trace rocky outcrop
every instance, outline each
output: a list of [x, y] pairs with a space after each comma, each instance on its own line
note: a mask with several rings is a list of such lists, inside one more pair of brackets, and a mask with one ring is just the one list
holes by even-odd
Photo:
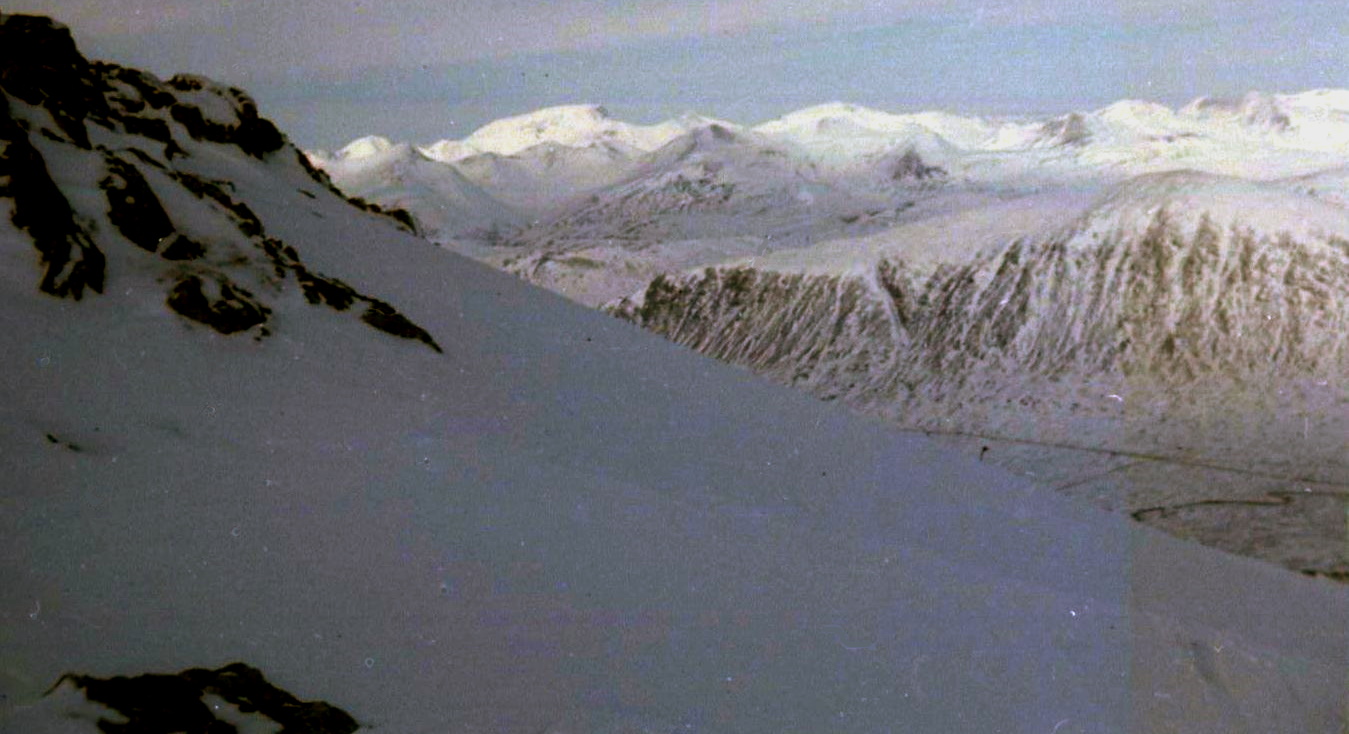
[[[276, 166], [278, 175], [306, 175], [335, 192], [324, 176], [314, 170], [244, 92], [199, 77], [177, 76], [164, 83], [148, 74], [110, 64], [91, 64], [78, 52], [68, 30], [44, 17], [0, 15], [0, 205], [8, 200], [12, 225], [28, 233], [39, 254], [41, 292], [74, 299], [103, 291], [113, 254], [129, 269], [155, 272], [155, 260], [140, 262], [137, 257], [157, 256], [160, 282], [166, 284], [165, 304], [175, 314], [224, 334], [250, 333], [259, 340], [271, 333], [267, 325], [274, 308], [266, 301], [280, 296], [292, 282], [310, 302], [345, 310], [356, 300], [367, 306], [357, 320], [375, 329], [441, 350], [432, 337], [386, 302], [306, 268], [296, 248], [269, 236], [262, 218], [241, 198], [232, 182], [202, 175], [213, 166], [193, 158], [209, 149], [208, 159], [235, 157]], [[107, 206], [92, 208], [62, 190], [71, 186], [99, 188]], [[350, 201], [366, 211], [389, 215], [406, 229], [413, 229], [408, 215]], [[346, 290], [345, 301], [312, 297], [317, 283], [326, 283], [329, 291]]]
[[69, 685], [83, 694], [84, 698], [117, 712], [124, 721], [98, 718], [97, 729], [106, 734], [146, 734], [162, 732], [199, 732], [213, 734], [229, 734], [239, 731], [233, 722], [219, 717], [219, 707], [209, 705], [205, 699], [212, 697], [237, 708], [239, 713], [254, 719], [262, 718], [289, 734], [350, 734], [360, 728], [355, 719], [342, 709], [322, 701], [304, 701], [272, 684], [255, 668], [236, 662], [217, 669], [192, 668], [175, 674], [150, 674], [104, 678], [75, 674], [63, 675], [47, 694]]
[[171, 220], [145, 179], [134, 166], [110, 155], [106, 159], [109, 174], [100, 182], [100, 186], [105, 192], [108, 202], [108, 220], [132, 243], [149, 252], [156, 252], [162, 242], [175, 232]]
[[224, 278], [215, 279], [205, 284], [200, 276], [191, 275], [178, 282], [169, 293], [167, 303], [170, 308], [186, 318], [206, 325], [223, 334], [237, 333], [265, 323], [271, 310], [257, 301], [255, 296]]
[[29, 233], [39, 253], [43, 272], [39, 285], [40, 290], [51, 295], [79, 300], [86, 290], [98, 293], [103, 291], [106, 260], [104, 254], [75, 219], [70, 203], [52, 178], [41, 154], [29, 140], [25, 123], [12, 117], [0, 97], [0, 197], [12, 199], [13, 207], [10, 219], [14, 226]]
[[0, 14], [0, 84], [0, 92], [30, 105], [45, 110], [67, 140], [85, 149], [91, 147], [85, 121], [108, 125], [109, 111], [105, 97], [106, 87], [92, 66], [79, 52], [68, 29], [48, 18], [37, 16]]
[[[245, 93], [237, 88], [221, 86], [201, 77], [181, 75], [170, 78], [168, 86], [180, 94], [175, 95], [188, 101], [175, 101], [169, 108], [172, 118], [183, 126], [186, 132], [195, 139], [234, 147], [253, 157], [260, 159], [283, 148], [286, 141], [274, 124], [260, 116], [255, 102]], [[207, 116], [202, 107], [189, 101], [197, 94], [205, 94], [211, 98], [229, 100], [232, 108], [224, 119], [216, 119]]]
[[894, 181], [926, 181], [930, 179], [945, 178], [948, 172], [940, 166], [927, 165], [915, 149], [909, 148], [889, 166], [890, 179]]

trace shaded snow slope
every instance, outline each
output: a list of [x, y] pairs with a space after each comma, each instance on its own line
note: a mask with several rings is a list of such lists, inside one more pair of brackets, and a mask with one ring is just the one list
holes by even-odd
[[[898, 725], [923, 731], [1333, 731], [1345, 726], [1346, 590], [1171, 539], [1052, 496], [1005, 473], [778, 388], [436, 248], [330, 195], [296, 193], [309, 174], [226, 145], [188, 147], [182, 160], [213, 179], [316, 272], [338, 273], [408, 312], [445, 351], [352, 325], [334, 311], [282, 296], [270, 301], [274, 336], [259, 341], [193, 326], [166, 310], [155, 257], [108, 256], [101, 296], [72, 300], [40, 291], [39, 233], [0, 223], [0, 444], [5, 464], [0, 536], [0, 594], [0, 732], [96, 731], [92, 721], [63, 718], [66, 701], [41, 696], [65, 672], [101, 677], [246, 663], [301, 700], [321, 699], [350, 714], [363, 729], [394, 732], [879, 731]], [[39, 53], [3, 57], [5, 104], [25, 117], [37, 113], [18, 96], [32, 61], [71, 45], [62, 28], [4, 16], [0, 32], [40, 38]], [[84, 154], [46, 157], [54, 182], [99, 234], [116, 228], [88, 180], [97, 160]], [[186, 197], [164, 206], [171, 221], [227, 217]], [[72, 113], [61, 129], [145, 145]], [[38, 82], [48, 101], [63, 108], [71, 91]], [[0, 200], [11, 215], [24, 205], [8, 188]]]

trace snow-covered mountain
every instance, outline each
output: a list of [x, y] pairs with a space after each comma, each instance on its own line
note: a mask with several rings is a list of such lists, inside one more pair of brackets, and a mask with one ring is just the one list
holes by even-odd
[[637, 125], [614, 119], [602, 106], [590, 104], [558, 106], [495, 121], [480, 128], [456, 145], [454, 141], [441, 141], [429, 147], [447, 156], [464, 157], [471, 153], [495, 153], [501, 155], [512, 155], [541, 144], [552, 143], [568, 147], [585, 147], [607, 144], [639, 151], [653, 151], [691, 129], [713, 123], [729, 124], [690, 113], [675, 119], [652, 125]]
[[[1083, 467], [1082, 451], [1144, 453], [1161, 461], [1213, 464], [1203, 471], [1246, 472], [1222, 492], [1200, 498], [1230, 515], [1238, 498], [1261, 517], [1239, 519], [1261, 530], [1239, 544], [1203, 511], [1167, 512], [1168, 529], [1314, 573], [1343, 576], [1335, 507], [1326, 501], [1268, 499], [1260, 482], [1320, 479], [1329, 493], [1343, 483], [1342, 409], [1318, 387], [1343, 381], [1344, 359], [1321, 352], [1342, 342], [1343, 300], [1328, 294], [1344, 286], [1339, 260], [1349, 164], [1349, 91], [1317, 90], [1295, 94], [1252, 93], [1234, 100], [1202, 98], [1178, 109], [1137, 99], [1046, 117], [972, 117], [937, 111], [897, 114], [838, 102], [811, 107], [750, 128], [692, 117], [666, 127], [684, 130], [655, 149], [596, 108], [560, 108], [503, 122], [488, 139], [548, 142], [510, 154], [459, 158], [466, 172], [498, 198], [530, 206], [527, 226], [494, 232], [493, 245], [444, 244], [588, 305], [603, 305], [695, 347], [916, 428], [1024, 443], [1058, 435], [1064, 456], [1040, 459], [1065, 471], [1061, 487], [1100, 486], [1098, 501], [1121, 512], [1187, 505], [1160, 475], [1109, 488]], [[1039, 345], [1013, 358], [976, 341], [923, 342], [897, 326], [892, 284], [908, 299], [974, 298], [980, 287], [946, 280], [958, 273], [985, 284], [1001, 266], [1064, 290], [1124, 281], [1084, 245], [1065, 258], [1053, 244], [1107, 242], [1100, 252], [1133, 252], [1162, 230], [1187, 245], [1251, 237], [1278, 262], [1320, 258], [1308, 283], [1269, 267], [1233, 276], [1231, 260], [1187, 259], [1189, 268], [1207, 267], [1204, 297], [1190, 292], [1196, 283], [1172, 274], [1140, 291], [1127, 309], [1082, 296], [1044, 295], [1037, 308], [1066, 330], [1040, 343], [1031, 319], [1013, 330]], [[1215, 424], [1195, 395], [1230, 405], [1244, 404], [1254, 387], [1220, 387], [1231, 365], [1293, 359], [1281, 380], [1316, 385], [1301, 407], [1263, 405], [1246, 413], [1269, 416], [1275, 435], [1246, 430], [1239, 410]], [[1119, 380], [1134, 379], [1139, 363], [1101, 356], [1111, 349], [1136, 356], [1171, 349], [1173, 359], [1148, 363], [1167, 375], [1153, 407], [1189, 401], [1186, 410], [1130, 409], [1127, 430], [1109, 419], [1095, 427], [1080, 425], [1081, 390], [1114, 380], [1106, 395], [1125, 395]], [[1132, 319], [1147, 301], [1219, 324], [1182, 337], [1173, 322], [1154, 323], [1134, 342]], [[1274, 292], [1302, 301], [1268, 318], [1284, 326], [1257, 330], [1250, 314]], [[1041, 400], [1024, 398], [1026, 375], [1053, 382]], [[960, 328], [987, 335], [980, 320], [1000, 311], [984, 305]], [[743, 310], [737, 292], [750, 282], [761, 314]], [[653, 292], [670, 310], [652, 321], [642, 317]], [[979, 364], [977, 378], [964, 376], [943, 359]], [[1030, 423], [1010, 405], [1048, 406]], [[1074, 281], [1054, 267], [1091, 271], [1096, 281]], [[1071, 379], [1043, 367], [1074, 361]], [[994, 394], [1007, 408], [981, 408]], [[901, 270], [902, 287], [880, 273]]]
[[754, 127], [754, 131], [784, 143], [796, 145], [814, 160], [844, 168], [858, 159], [898, 149], [909, 149], [929, 159], [944, 160], [958, 149], [976, 149], [994, 133], [995, 128], [986, 121], [938, 112], [897, 115], [860, 106], [835, 102], [803, 109]]
[[501, 263], [508, 269], [592, 306], [627, 293], [658, 274], [801, 246], [812, 242], [875, 231], [891, 224], [918, 199], [945, 182], [945, 170], [925, 164], [912, 150], [867, 161], [868, 167], [850, 176], [826, 169], [759, 133], [712, 123], [693, 129], [637, 160], [627, 178], [595, 192], [557, 215], [526, 227], [508, 241], [512, 254]]
[[497, 199], [461, 174], [454, 166], [431, 159], [410, 144], [393, 142], [379, 136], [370, 136], [352, 142], [333, 155], [317, 152], [309, 154], [309, 161], [327, 174], [345, 194], [409, 212], [424, 235], [435, 241], [447, 241], [459, 237], [482, 237], [486, 233], [517, 227], [525, 221], [524, 215]]
[[[345, 191], [386, 206], [410, 210], [434, 241], [593, 306], [630, 293], [654, 277], [789, 249], [862, 238], [930, 216], [945, 217], [955, 208], [1058, 189], [1098, 191], [1134, 175], [1185, 169], [1265, 180], [1302, 180], [1334, 166], [1349, 166], [1349, 119], [1344, 94], [1322, 90], [1293, 95], [1250, 95], [1233, 103], [1201, 98], [1179, 110], [1130, 99], [1100, 109], [1041, 119], [978, 118], [937, 111], [895, 114], [839, 102], [816, 106], [749, 128], [692, 114], [649, 127], [620, 122], [595, 104], [556, 107], [491, 123], [465, 139], [418, 147], [372, 138], [352, 142], [350, 158], [368, 160], [365, 165], [311, 153]], [[423, 158], [449, 164], [466, 182]], [[1333, 199], [1333, 185], [1320, 190]]]
[[562, 205], [625, 178], [641, 155], [655, 150], [686, 132], [716, 122], [693, 115], [646, 127], [615, 120], [599, 105], [575, 105], [551, 108], [490, 123], [463, 140], [444, 140], [425, 146], [397, 143], [376, 135], [356, 139], [335, 154], [313, 150], [308, 157], [347, 194], [412, 212], [431, 240], [450, 245], [463, 240], [499, 240], [530, 220], [552, 217]]
[[566, 208], [568, 204], [626, 178], [637, 165], [640, 152], [614, 143], [600, 143], [579, 147], [567, 146], [552, 142], [544, 142], [511, 155], [488, 152], [459, 158], [452, 165], [467, 178], [495, 197], [534, 219], [547, 218]]
[[[1316, 574], [1348, 579], [1337, 503], [1325, 501], [1349, 483], [1345, 379], [1349, 372], [1349, 210], [1283, 188], [1194, 172], [1175, 172], [1128, 179], [1080, 209], [1073, 199], [1051, 194], [926, 220], [872, 236], [730, 263], [691, 274], [658, 278], [637, 295], [609, 306], [614, 312], [695, 349], [906, 425], [1050, 446], [1112, 452], [1247, 474], [1224, 487], [1193, 493], [1147, 480], [1112, 491], [1103, 503], [1125, 513], [1204, 501], [1216, 517], [1242, 507], [1245, 542], [1204, 530], [1207, 541]], [[1280, 484], [1306, 493], [1285, 501], [1264, 496]], [[1187, 535], [1195, 537], [1208, 519], [1192, 511]]]
[[0, 555], [0, 731], [29, 734], [166, 730], [605, 732], [881, 731], [898, 723], [924, 731], [1333, 731], [1344, 727], [1347, 590], [1173, 539], [1051, 495], [1026, 481], [753, 378], [430, 245], [336, 194], [242, 92], [193, 77], [167, 80], [82, 58], [65, 29], [43, 18], [0, 16], [0, 458]]

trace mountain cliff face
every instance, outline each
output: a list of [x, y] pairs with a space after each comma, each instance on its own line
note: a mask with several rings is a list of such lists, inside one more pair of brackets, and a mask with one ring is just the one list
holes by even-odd
[[[699, 351], [909, 426], [930, 430], [1153, 456], [1321, 483], [1332, 493], [1349, 481], [1344, 437], [1349, 434], [1349, 338], [1349, 212], [1229, 179], [1177, 172], [1128, 181], [1102, 198], [1072, 225], [1043, 237], [1014, 241], [963, 260], [919, 267], [894, 254], [842, 274], [776, 271], [769, 257], [757, 268], [742, 264], [655, 280], [639, 295], [609, 304], [612, 312]], [[1335, 576], [1349, 569], [1333, 562], [1322, 570]]]
[[891, 400], [899, 385], [961, 385], [977, 371], [1027, 373], [1052, 378], [1071, 373], [1108, 373], [1178, 385], [1200, 377], [1255, 381], [1275, 373], [1338, 374], [1349, 368], [1349, 350], [1342, 336], [1349, 328], [1344, 292], [1349, 292], [1349, 240], [1337, 233], [1302, 241], [1286, 233], [1257, 231], [1238, 222], [1222, 225], [1209, 216], [1175, 213], [1159, 200], [1144, 219], [1102, 224], [1113, 205], [1105, 202], [1068, 230], [1037, 241], [1016, 241], [962, 263], [943, 264], [932, 272], [915, 272], [901, 259], [883, 259], [866, 275], [820, 277], [740, 267], [713, 269], [685, 278], [661, 278], [638, 299], [617, 304], [616, 311], [672, 338], [757, 369], [776, 370], [788, 364], [799, 376], [839, 367], [824, 356], [832, 351], [852, 355], [842, 342], [881, 344], [867, 355], [844, 358], [879, 375], [892, 375], [892, 385], [873, 380], [864, 393]]
[[197, 77], [179, 75], [165, 82], [139, 71], [84, 59], [65, 28], [45, 18], [2, 14], [0, 24], [0, 212], [30, 238], [38, 257], [37, 289], [56, 297], [77, 300], [106, 292], [111, 281], [161, 289], [166, 307], [185, 319], [224, 334], [247, 334], [261, 340], [274, 332], [271, 303], [296, 296], [336, 311], [358, 310], [360, 320], [373, 328], [439, 349], [433, 338], [386, 302], [307, 265], [297, 250], [315, 243], [288, 243], [270, 233], [268, 225], [239, 194], [235, 180], [253, 180], [265, 171], [293, 184], [282, 196], [296, 201], [296, 206], [349, 206], [348, 202], [258, 110], [246, 93]]

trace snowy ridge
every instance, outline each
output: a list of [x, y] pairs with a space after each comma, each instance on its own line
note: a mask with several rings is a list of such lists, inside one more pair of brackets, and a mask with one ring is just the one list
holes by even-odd
[[[1028, 370], [1052, 377], [1067, 369], [1184, 380], [1211, 375], [1253, 377], [1284, 369], [1320, 375], [1349, 373], [1349, 354], [1343, 337], [1349, 321], [1349, 212], [1307, 197], [1235, 179], [1194, 173], [1148, 174], [1115, 187], [1057, 232], [989, 246], [913, 272], [901, 247], [873, 262], [882, 291], [899, 306], [902, 341], [885, 348], [901, 360], [918, 360], [906, 368], [887, 360], [875, 370], [891, 381], [865, 391], [878, 400], [903, 399], [894, 384], [963, 380], [964, 364], [993, 359], [1011, 371]], [[776, 293], [785, 279], [796, 282], [795, 251], [756, 259], [756, 270], [741, 263], [679, 279], [662, 278], [630, 305], [616, 304], [617, 311], [673, 338], [734, 361], [765, 370], [779, 369], [773, 362], [795, 352], [802, 360], [822, 346], [807, 338], [800, 348], [782, 348], [774, 329], [752, 326], [756, 314], [738, 306], [757, 278], [771, 279]], [[827, 321], [838, 319], [828, 308], [780, 310], [781, 297], [796, 298], [789, 287], [771, 299], [750, 297], [769, 319], [791, 325], [802, 313]], [[840, 270], [840, 264], [809, 267], [800, 276]], [[753, 351], [749, 344], [774, 345], [764, 354]], [[871, 336], [851, 340], [859, 349]], [[830, 351], [852, 353], [847, 347], [829, 346]], [[1244, 330], [1247, 339], [1226, 338]]]
[[516, 273], [594, 306], [619, 296], [659, 273], [783, 250], [842, 236], [858, 236], [887, 227], [920, 199], [932, 196], [946, 181], [945, 169], [928, 165], [911, 150], [880, 156], [845, 177], [794, 155], [788, 148], [757, 132], [731, 129], [713, 124], [691, 131], [635, 161], [626, 178], [594, 192], [551, 217], [529, 225], [506, 240], [508, 257], [499, 264]]
[[638, 125], [616, 120], [599, 104], [557, 106], [495, 121], [476, 130], [457, 145], [455, 141], [440, 141], [429, 146], [440, 160], [450, 161], [475, 153], [515, 154], [540, 144], [553, 143], [570, 147], [582, 147], [607, 143], [642, 151], [655, 150], [690, 129], [719, 121], [691, 114], [653, 125]]
[[515, 154], [480, 153], [456, 159], [453, 165], [462, 175], [499, 200], [534, 217], [547, 217], [566, 207], [568, 203], [626, 178], [639, 163], [634, 150], [618, 144], [606, 142], [582, 147], [570, 147], [555, 143], [542, 143]]

